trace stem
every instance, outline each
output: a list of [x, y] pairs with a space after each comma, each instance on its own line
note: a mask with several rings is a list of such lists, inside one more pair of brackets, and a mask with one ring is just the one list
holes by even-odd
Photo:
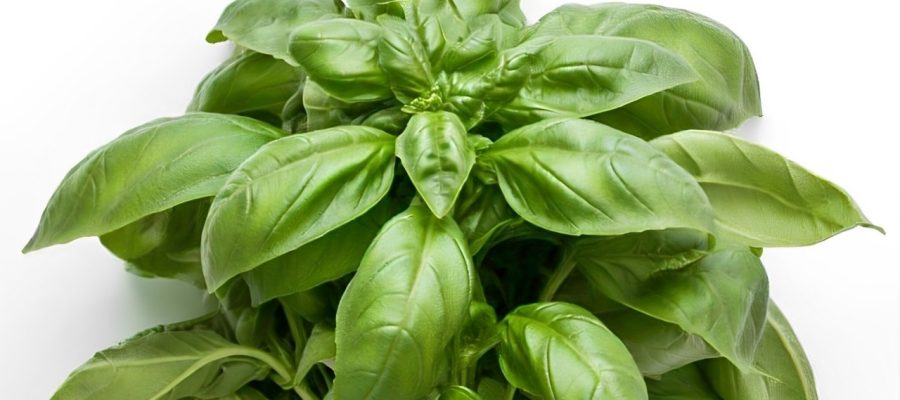
[[516, 391], [516, 387], [511, 384], [507, 384], [507, 389], [505, 397], [505, 400], [511, 400], [514, 398]]
[[562, 258], [539, 296], [539, 302], [548, 302], [552, 300], [558, 290], [574, 269], [577, 263], [574, 256], [574, 252], [568, 247], [564, 247], [563, 250]]
[[294, 391], [299, 395], [302, 400], [321, 400], [316, 394], [312, 393], [305, 383], [294, 387]]
[[280, 361], [268, 353], [257, 349], [248, 349], [247, 354], [249, 356], [257, 359], [267, 364], [280, 376], [287, 382], [291, 382], [293, 378], [293, 375], [288, 368]]

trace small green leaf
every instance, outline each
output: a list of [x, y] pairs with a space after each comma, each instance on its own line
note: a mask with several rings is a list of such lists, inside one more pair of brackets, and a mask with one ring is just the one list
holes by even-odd
[[766, 148], [726, 134], [707, 131], [685, 131], [655, 139], [651, 143], [693, 175], [706, 192], [715, 211], [718, 230], [717, 235], [724, 240], [757, 247], [774, 247], [810, 245], [857, 226], [869, 227], [881, 231], [879, 227], [872, 225], [847, 193], [836, 185], [815, 175], [793, 162]]
[[711, 360], [701, 363], [701, 368], [717, 392], [726, 400], [818, 400], [813, 373], [806, 356], [796, 336], [785, 317], [774, 303], [770, 302], [765, 331], [754, 360], [754, 366], [759, 372], [752, 371], [742, 372], [725, 360], [721, 359]]
[[593, 35], [572, 35], [568, 36], [542, 37], [522, 44], [515, 51], [534, 56], [531, 74], [520, 93], [493, 117], [507, 127], [513, 128], [544, 119], [560, 117], [584, 117], [615, 109], [644, 97], [697, 79], [696, 74], [680, 56], [651, 42], [636, 39]]
[[491, 167], [509, 204], [522, 218], [544, 229], [568, 235], [613, 235], [650, 230], [680, 227], [708, 231], [713, 230], [711, 206], [701, 188], [691, 176], [657, 150], [640, 139], [594, 122], [577, 119], [554, 119], [532, 124], [506, 134], [479, 158], [479, 163]]
[[648, 390], [650, 400], [723, 400], [713, 390], [699, 369], [696, 364], [691, 364], [670, 372], [658, 378], [650, 378], [646, 379]]
[[[659, 320], [678, 325], [686, 332], [701, 337], [721, 354], [744, 370], [748, 370], [763, 332], [768, 299], [768, 280], [764, 269], [757, 256], [745, 249], [728, 249], [718, 250], [690, 265], [675, 269], [661, 269], [653, 273], [643, 270], [633, 270], [615, 262], [608, 263], [603, 257], [601, 246], [591, 256], [576, 253], [579, 269], [586, 278], [606, 295], [616, 301]], [[654, 252], [652, 248], [647, 253], [652, 256]], [[641, 252], [637, 251], [634, 256], [639, 257]]]
[[549, 400], [588, 399], [617, 399], [622, 400], [647, 399], [645, 383], [637, 367], [623, 344], [592, 314], [580, 307], [565, 303], [539, 303], [520, 307], [508, 314], [501, 324], [500, 364], [504, 374], [513, 385], [541, 398]]
[[406, 104], [428, 92], [433, 87], [435, 80], [428, 54], [412, 27], [402, 19], [382, 14], [377, 20], [385, 32], [378, 48], [380, 64], [388, 74], [392, 90], [398, 98]]
[[349, 103], [383, 100], [393, 98], [387, 76], [379, 65], [378, 47], [382, 36], [382, 28], [376, 24], [347, 18], [340, 18], [314, 22], [303, 25], [296, 29], [291, 37], [290, 50], [292, 56], [306, 71], [311, 79], [321, 86], [323, 90], [333, 97]]
[[271, 357], [259, 350], [234, 344], [209, 331], [153, 332], [101, 352], [73, 372], [52, 398], [56, 400], [101, 400], [181, 398], [213, 398], [230, 395], [250, 381], [264, 378], [269, 372]]
[[353, 126], [335, 128], [286, 137], [265, 146], [233, 173], [213, 202], [203, 233], [202, 247], [203, 267], [209, 290], [213, 291], [230, 279], [263, 263], [313, 241], [360, 216], [374, 206], [387, 194], [394, 176], [394, 137], [373, 128]]
[[482, 397], [477, 393], [466, 387], [462, 386], [450, 386], [443, 390], [438, 400], [482, 400]]
[[477, 253], [489, 243], [491, 239], [500, 229], [516, 220], [517, 216], [507, 203], [498, 185], [484, 185], [470, 181], [464, 188], [457, 206], [454, 211], [454, 217], [467, 239], [471, 250], [473, 254]]
[[316, 324], [313, 328], [312, 332], [305, 345], [297, 366], [296, 373], [293, 383], [298, 384], [303, 380], [316, 364], [329, 362], [333, 362], [336, 354], [335, 339], [335, 330], [328, 326], [321, 324]]
[[451, 218], [438, 219], [423, 205], [415, 205], [386, 224], [366, 254], [358, 271], [343, 296], [337, 312], [337, 345], [335, 397], [342, 399], [417, 399], [425, 397], [440, 380], [448, 367], [447, 349], [467, 319], [475, 278], [474, 268], [463, 235]]
[[229, 173], [264, 144], [283, 135], [282, 131], [249, 118], [218, 114], [192, 113], [181, 117], [160, 119], [131, 130], [115, 140], [91, 153], [68, 173], [51, 198], [42, 216], [39, 227], [23, 251], [28, 252], [49, 246], [68, 242], [81, 237], [102, 235], [114, 231], [140, 219], [192, 200], [213, 196], [223, 184]]
[[393, 0], [389, 1], [381, 0], [347, 0], [347, 3], [356, 15], [366, 20], [373, 21], [380, 15], [386, 14], [398, 17], [403, 17], [404, 13], [403, 9], [404, 5], [408, 0]]
[[475, 162], [475, 152], [466, 139], [466, 130], [461, 121], [453, 114], [445, 112], [430, 112], [413, 115], [406, 129], [397, 139], [396, 150], [397, 154], [418, 192], [432, 211], [438, 218], [442, 218], [450, 212]]
[[260, 53], [267, 54], [297, 66], [288, 50], [291, 34], [296, 28], [313, 21], [340, 17], [340, 13], [333, 0], [236, 0], [225, 9], [216, 26], [206, 40], [215, 43], [229, 38], [238, 45]]

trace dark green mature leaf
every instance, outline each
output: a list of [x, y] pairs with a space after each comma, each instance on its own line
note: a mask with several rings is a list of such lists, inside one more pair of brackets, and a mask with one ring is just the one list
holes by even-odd
[[544, 229], [570, 235], [611, 235], [677, 227], [712, 231], [712, 211], [706, 196], [693, 178], [672, 161], [640, 139], [594, 122], [577, 119], [555, 119], [535, 123], [506, 134], [478, 159], [480, 163], [493, 168], [505, 197], [513, 209], [526, 220]]
[[298, 27], [316, 20], [336, 18], [341, 15], [334, 0], [236, 0], [226, 8], [213, 31], [207, 36], [207, 41], [215, 43], [229, 39], [241, 46], [263, 54], [268, 54], [292, 64], [297, 65], [289, 50], [291, 33]]
[[114, 254], [128, 262], [127, 270], [140, 276], [180, 279], [202, 288], [204, 284], [200, 256], [200, 243], [202, 230], [211, 200], [207, 198], [193, 201], [176, 206], [171, 209], [145, 217], [122, 228], [100, 236], [101, 243]]
[[721, 133], [706, 131], [685, 131], [655, 139], [651, 143], [693, 175], [703, 188], [715, 210], [718, 234], [723, 239], [758, 247], [773, 247], [810, 245], [857, 226], [882, 229], [871, 224], [846, 192], [834, 184], [811, 173], [795, 163], [764, 147]]
[[187, 397], [210, 398], [225, 396], [235, 392], [247, 383], [265, 377], [274, 361], [270, 356], [259, 350], [234, 344], [209, 331], [190, 331], [186, 332], [164, 332], [149, 334], [103, 351], [73, 372], [52, 399], [67, 400], [88, 399], [92, 400], [149, 399], [179, 399]]
[[450, 386], [442, 391], [439, 400], [481, 400], [482, 398], [479, 394], [466, 387], [462, 386]]
[[688, 11], [653, 5], [611, 3], [595, 5], [565, 5], [544, 16], [531, 31], [531, 37], [583, 34], [589, 34], [640, 39], [653, 42], [681, 56], [700, 77], [697, 81], [681, 85], [644, 98], [620, 108], [595, 116], [597, 120], [625, 131], [647, 138], [687, 129], [706, 129], [721, 130], [734, 128], [748, 118], [761, 115], [760, 97], [756, 71], [748, 49], [734, 33], [715, 21]]
[[295, 30], [291, 38], [290, 51], [295, 60], [305, 69], [311, 79], [321, 86], [324, 91], [336, 98], [346, 102], [363, 102], [389, 99], [393, 97], [387, 76], [379, 64], [378, 46], [382, 36], [382, 30], [379, 25], [354, 19], [340, 18], [315, 22], [303, 25]]
[[406, 129], [397, 139], [396, 152], [416, 189], [427, 205], [438, 218], [442, 218], [451, 211], [475, 162], [475, 151], [467, 140], [465, 127], [456, 115], [446, 112], [428, 112], [414, 115], [409, 122]]
[[68, 173], [48, 203], [36, 232], [23, 251], [27, 252], [83, 237], [106, 234], [149, 215], [157, 213], [189, 201], [214, 195], [222, 185], [230, 172], [265, 143], [281, 136], [283, 132], [263, 123], [248, 118], [218, 114], [192, 113], [181, 117], [160, 119], [131, 130], [115, 140], [91, 153]]
[[231, 278], [317, 239], [360, 216], [374, 206], [387, 194], [394, 176], [394, 137], [374, 128], [354, 126], [335, 128], [287, 137], [266, 145], [234, 172], [214, 200], [203, 234], [202, 251], [204, 272], [209, 290], [215, 290]]
[[198, 87], [188, 110], [247, 115], [266, 120], [280, 121], [288, 101], [303, 85], [306, 79], [301, 69], [267, 55], [250, 51], [244, 52], [228, 60], [205, 77]]
[[763, 332], [768, 299], [768, 283], [764, 268], [755, 254], [745, 249], [731, 249], [717, 250], [693, 264], [677, 269], [661, 269], [654, 272], [628, 269], [605, 260], [600, 248], [590, 255], [575, 253], [582, 274], [605, 294], [614, 300], [654, 318], [680, 326], [686, 332], [701, 337], [721, 354], [745, 370], [749, 368]]
[[364, 215], [321, 237], [299, 248], [265, 263], [243, 274], [250, 288], [251, 295], [255, 304], [260, 304], [275, 298], [309, 290], [323, 283], [335, 280], [356, 270], [365, 252], [383, 224], [391, 217], [387, 206], [377, 206]]
[[485, 185], [470, 181], [463, 189], [457, 206], [454, 210], [454, 218], [465, 235], [473, 254], [478, 253], [500, 229], [516, 220], [517, 216], [507, 203], [498, 185]]
[[647, 386], [650, 400], [721, 400], [721, 398], [715, 393], [698, 368], [696, 364], [690, 364], [664, 375], [658, 379], [646, 379]]
[[377, 20], [385, 32], [378, 48], [380, 64], [389, 75], [390, 83], [394, 93], [403, 103], [408, 103], [431, 90], [435, 82], [435, 78], [428, 55], [412, 26], [402, 19], [382, 14]]
[[630, 310], [601, 315], [601, 319], [606, 325], [627, 347], [643, 375], [652, 377], [656, 377], [700, 360], [719, 357], [719, 353], [708, 344], [699, 336], [687, 333], [678, 326], [652, 318], [642, 313]]
[[754, 360], [754, 366], [763, 374], [751, 371], [743, 373], [725, 360], [719, 359], [706, 361], [700, 365], [702, 369], [718, 393], [726, 400], [818, 400], [812, 369], [796, 336], [785, 317], [774, 303], [770, 302], [766, 328]]
[[678, 55], [651, 42], [636, 39], [593, 35], [573, 35], [554, 37], [541, 37], [520, 45], [515, 51], [535, 55], [532, 73], [519, 94], [496, 114], [495, 118], [506, 126], [512, 128], [549, 118], [562, 117], [583, 117], [614, 109], [644, 97], [697, 79], [696, 75], [688, 64]]
[[447, 347], [466, 321], [475, 280], [475, 272], [464, 237], [452, 219], [436, 219], [425, 205], [417, 204], [387, 223], [373, 243], [341, 301], [337, 314], [337, 345], [335, 397], [346, 399], [418, 399], [427, 395], [447, 371]]
[[583, 399], [647, 399], [646, 387], [637, 367], [623, 344], [591, 313], [577, 306], [565, 303], [539, 303], [520, 307], [506, 316], [501, 325], [500, 363], [504, 374], [512, 384], [532, 394], [548, 400]]

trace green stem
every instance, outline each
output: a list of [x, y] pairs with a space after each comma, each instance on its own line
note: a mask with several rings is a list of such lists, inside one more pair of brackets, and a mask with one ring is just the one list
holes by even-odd
[[552, 301], [557, 291], [575, 268], [577, 264], [574, 256], [574, 252], [568, 247], [563, 247], [563, 251], [562, 258], [539, 296], [539, 302], [547, 302]]
[[302, 384], [294, 387], [294, 391], [299, 395], [302, 400], [320, 400], [319, 396], [311, 392], [311, 391], [308, 387], [304, 381]]
[[515, 396], [516, 391], [516, 387], [511, 384], [507, 384], [507, 389], [505, 397], [505, 400], [512, 400]]

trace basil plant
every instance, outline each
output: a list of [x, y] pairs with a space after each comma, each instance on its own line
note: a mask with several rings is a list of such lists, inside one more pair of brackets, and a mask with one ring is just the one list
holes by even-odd
[[69, 376], [54, 399], [392, 399], [572, 399], [808, 400], [817, 398], [811, 368], [788, 322], [769, 297], [767, 275], [759, 258], [764, 248], [811, 245], [856, 226], [875, 228], [843, 189], [770, 150], [724, 132], [761, 113], [757, 75], [748, 49], [731, 30], [692, 12], [649, 5], [614, 4], [562, 6], [529, 26], [516, 0], [239, 0], [228, 6], [206, 40], [233, 43], [234, 54], [204, 78], [184, 116], [155, 120], [129, 131], [90, 154], [67, 174], [50, 200], [26, 252], [93, 235], [138, 275], [185, 280], [210, 293], [219, 306], [211, 313], [186, 322], [152, 328], [98, 354]]

